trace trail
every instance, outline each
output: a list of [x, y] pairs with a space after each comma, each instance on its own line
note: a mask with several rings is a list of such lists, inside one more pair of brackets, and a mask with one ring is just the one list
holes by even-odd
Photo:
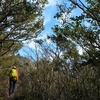
[[12, 94], [9, 96], [8, 94], [6, 100], [14, 100], [15, 96], [14, 92], [13, 94]]
[[17, 97], [18, 89], [19, 84], [17, 82], [16, 86], [16, 90], [15, 88], [14, 94], [13, 92], [9, 97], [9, 90], [7, 93], [6, 99], [4, 100], [16, 100], [14, 99], [18, 100], [20, 99], [16, 99], [19, 97]]

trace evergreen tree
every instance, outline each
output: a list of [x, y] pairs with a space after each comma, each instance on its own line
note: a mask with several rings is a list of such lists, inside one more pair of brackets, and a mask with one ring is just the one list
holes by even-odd
[[38, 36], [38, 35], [43, 29], [43, 21], [42, 12], [44, 7], [47, 2], [46, 0], [30, 0], [32, 1], [26, 0], [0, 0], [0, 56], [2, 56], [8, 52], [9, 51], [18, 50], [20, 48], [19, 43], [21, 46], [22, 42], [22, 41], [29, 40]]

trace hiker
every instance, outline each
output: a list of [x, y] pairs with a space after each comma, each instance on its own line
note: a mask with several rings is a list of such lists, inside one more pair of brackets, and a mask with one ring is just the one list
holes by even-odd
[[16, 83], [18, 80], [18, 71], [16, 67], [17, 66], [13, 66], [13, 67], [10, 71], [9, 75], [10, 79], [9, 84], [9, 95], [10, 95], [14, 92], [16, 84]]

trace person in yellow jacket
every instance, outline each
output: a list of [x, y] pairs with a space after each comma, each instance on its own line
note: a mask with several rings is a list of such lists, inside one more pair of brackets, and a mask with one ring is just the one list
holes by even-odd
[[9, 95], [10, 95], [14, 92], [16, 85], [17, 80], [18, 82], [18, 71], [16, 67], [17, 66], [13, 66], [13, 67], [10, 71], [9, 75], [10, 79], [9, 84]]

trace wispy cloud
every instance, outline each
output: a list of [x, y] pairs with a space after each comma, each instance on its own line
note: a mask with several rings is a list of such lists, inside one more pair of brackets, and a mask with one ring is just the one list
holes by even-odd
[[44, 17], [45, 17], [44, 21], [44, 25], [45, 25], [49, 22], [51, 21], [51, 16], [50, 15], [46, 15], [46, 13], [44, 13]]
[[[44, 25], [50, 25], [49, 26], [54, 23], [54, 16], [57, 10], [56, 7], [56, 5], [54, 6], [55, 5], [51, 6], [49, 6], [53, 4], [51, 4], [47, 7], [46, 7], [43, 13], [44, 19]], [[46, 27], [47, 27], [48, 26], [46, 26]]]
[[52, 6], [55, 6], [56, 4], [56, 0], [48, 0], [48, 5], [47, 3], [46, 7]]
[[45, 25], [49, 22], [51, 22], [53, 17], [56, 12], [56, 5], [59, 0], [48, 0], [48, 4], [46, 4], [45, 9], [43, 13], [44, 17], [45, 17], [44, 24]]

